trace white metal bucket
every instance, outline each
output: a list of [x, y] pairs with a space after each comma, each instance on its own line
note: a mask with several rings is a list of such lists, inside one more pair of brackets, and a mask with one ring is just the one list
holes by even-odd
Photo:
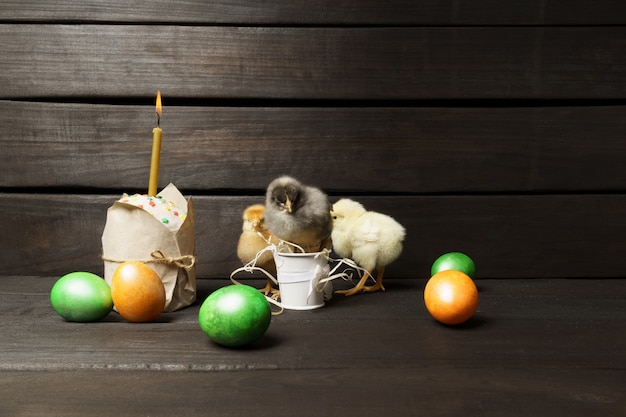
[[285, 309], [300, 310], [307, 310], [319, 308], [324, 306], [324, 291], [318, 283], [322, 279], [328, 277], [330, 269], [328, 265], [328, 261], [322, 252], [314, 253], [285, 253], [274, 251], [274, 257], [277, 269], [277, 278], [280, 292], [281, 304]]

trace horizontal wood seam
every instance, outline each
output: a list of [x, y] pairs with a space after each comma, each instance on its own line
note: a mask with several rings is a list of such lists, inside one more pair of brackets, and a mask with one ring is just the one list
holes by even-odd
[[[201, 98], [168, 96], [164, 104], [168, 107], [211, 107], [290, 108], [434, 108], [503, 108], [562, 107], [575, 107], [626, 106], [626, 99], [622, 98], [547, 99], [525, 98], [497, 99], [482, 98], [450, 99], [400, 99], [396, 100], [380, 99], [285, 99], [259, 98]], [[154, 106], [154, 96], [128, 96], [120, 97], [98, 96], [70, 96], [6, 97], [0, 100], [28, 103], [92, 104], [99, 105], [139, 105]]]

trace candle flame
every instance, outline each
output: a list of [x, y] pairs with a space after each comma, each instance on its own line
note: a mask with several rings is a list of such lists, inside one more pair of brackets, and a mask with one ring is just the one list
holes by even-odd
[[158, 90], [156, 100], [156, 110], [158, 124], [160, 124], [160, 119], [162, 115], [162, 106], [160, 90]]

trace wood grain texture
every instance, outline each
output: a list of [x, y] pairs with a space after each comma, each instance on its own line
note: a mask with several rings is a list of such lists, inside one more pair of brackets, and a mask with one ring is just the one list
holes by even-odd
[[596, 0], [590, 7], [590, 2], [585, 0], [555, 1], [530, 0], [522, 2], [503, 2], [495, 0], [390, 0], [383, 2], [375, 0], [343, 0], [339, 1], [325, 0], [312, 1], [300, 0], [268, 0], [263, 2], [234, 0], [223, 0], [207, 2], [203, 0], [181, 0], [174, 4], [165, 0], [151, 1], [141, 0], [130, 3], [121, 0], [89, 1], [69, 0], [57, 1], [53, 4], [42, 0], [5, 0], [0, 8], [0, 20], [36, 22], [86, 21], [91, 22], [154, 22], [210, 24], [305, 25], [462, 25], [600, 25], [624, 24], [626, 11], [623, 2], [616, 0]]
[[[0, 311], [0, 416], [57, 416], [329, 416], [477, 415], [489, 417], [564, 415], [575, 417], [624, 415], [626, 296], [625, 275], [626, 193], [624, 100], [626, 96], [626, 4], [618, 0], [531, 0], [520, 2], [489, 0], [285, 0], [77, 1], [7, 0], [0, 5]], [[276, 315], [265, 337], [246, 349], [225, 349], [210, 342], [197, 325], [199, 306], [240, 264], [234, 255], [244, 206], [262, 201], [262, 190], [273, 177], [288, 172], [331, 193], [331, 201], [350, 195], [372, 209], [392, 215], [408, 229], [404, 252], [387, 270], [384, 292], [331, 299], [321, 310]], [[196, 304], [143, 325], [127, 323], [114, 313], [98, 324], [67, 323], [52, 311], [49, 292], [57, 277], [79, 269], [102, 274], [101, 237], [108, 207], [123, 192], [146, 191], [155, 92], [159, 88], [164, 96], [161, 187], [171, 181], [194, 199], [199, 278]], [[464, 251], [476, 261], [480, 306], [472, 320], [457, 328], [438, 325], [423, 308], [422, 293], [434, 259], [447, 251]], [[243, 273], [238, 280], [259, 287], [264, 283]], [[352, 284], [337, 279], [336, 290]]]
[[[210, 372], [360, 368], [417, 369], [423, 366], [470, 368], [492, 367], [541, 369], [560, 368], [580, 370], [609, 369], [625, 371], [626, 358], [619, 353], [626, 341], [621, 335], [626, 328], [626, 312], [623, 308], [626, 287], [623, 279], [607, 280], [587, 279], [477, 280], [481, 299], [477, 313], [463, 327], [439, 326], [424, 308], [423, 293], [426, 279], [389, 279], [388, 291], [349, 297], [335, 295], [323, 308], [313, 311], [287, 311], [274, 318], [264, 338], [245, 349], [225, 349], [209, 341], [198, 327], [198, 310], [207, 296], [217, 289], [230, 284], [229, 280], [198, 280], [198, 302], [188, 308], [172, 313], [165, 313], [152, 323], [129, 323], [114, 312], [100, 322], [83, 324], [65, 322], [50, 306], [49, 292], [57, 278], [48, 276], [36, 277], [2, 276], [0, 292], [5, 320], [0, 334], [10, 331], [14, 336], [0, 339], [3, 355], [0, 359], [0, 371], [117, 370], [142, 371], [189, 371]], [[20, 324], [29, 319], [38, 321], [38, 332]], [[586, 347], [593, 345], [596, 353], [592, 357]], [[517, 354], [524, 347], [528, 356]], [[554, 335], [554, 325], [563, 325]], [[94, 351], [93, 346], [102, 345], [102, 350]], [[585, 339], [585, 335], [594, 335], [594, 340]], [[397, 349], [389, 349], [390, 344], [395, 344]], [[248, 285], [254, 281], [241, 280]]]
[[248, 416], [300, 415], [375, 416], [388, 413], [395, 415], [454, 415], [469, 413], [490, 416], [550, 415], [565, 412], [568, 416], [619, 415], [624, 411], [623, 384], [625, 371], [626, 315], [623, 305], [626, 289], [623, 280], [479, 280], [481, 301], [478, 312], [466, 325], [456, 328], [438, 325], [427, 313], [421, 300], [425, 280], [391, 280], [387, 292], [349, 297], [334, 297], [324, 308], [313, 311], [289, 311], [274, 317], [265, 337], [246, 349], [224, 349], [210, 342], [196, 323], [201, 300], [228, 281], [200, 280], [198, 303], [184, 310], [163, 315], [157, 323], [129, 324], [113, 313], [102, 322], [86, 324], [67, 323], [54, 313], [47, 297], [56, 277], [1, 277], [0, 282], [0, 309], [4, 317], [0, 329], [0, 381], [3, 398], [0, 408], [4, 415], [48, 415], [81, 416], [94, 413], [125, 416], [205, 415]]
[[[237, 190], [241, 193], [262, 191], [274, 177], [288, 173], [330, 192], [404, 193], [551, 192], [622, 191], [626, 182], [623, 162], [626, 158], [626, 110], [625, 106], [498, 108], [331, 108], [247, 107], [168, 107], [166, 98], [161, 126], [164, 130], [160, 174], [161, 188], [173, 181], [179, 188], [191, 190]], [[151, 130], [155, 123], [153, 105], [135, 106], [7, 102], [0, 100], [0, 123], [3, 127], [0, 143], [4, 160], [0, 167], [0, 187], [11, 188], [86, 188], [144, 190], [147, 186], [151, 147]]]
[[25, 25], [0, 25], [0, 82], [3, 86], [0, 98], [20, 98], [151, 97], [159, 87], [165, 97], [223, 99], [339, 99], [360, 100], [469, 99], [622, 99], [626, 96], [624, 47], [626, 32], [619, 27], [436, 27], [360, 28], [216, 27], [149, 25]]
[[[626, 243], [621, 238], [626, 232], [626, 195], [595, 195], [443, 196], [421, 197], [396, 196], [376, 197], [360, 196], [354, 197], [369, 209], [393, 215], [408, 230], [403, 255], [386, 270], [387, 277], [410, 278], [429, 276], [431, 263], [442, 253], [461, 250], [471, 256], [477, 264], [477, 276], [484, 278], [596, 277], [626, 277], [626, 269], [622, 261]], [[106, 219], [106, 210], [119, 195], [58, 195], [0, 194], [0, 230], [4, 230], [0, 244], [0, 262], [6, 274], [38, 275], [61, 275], [74, 270], [85, 270], [102, 274], [101, 237]], [[246, 206], [264, 201], [262, 195], [250, 196], [194, 196], [198, 276], [202, 278], [227, 278], [234, 269], [241, 266], [236, 257], [236, 243], [241, 230], [241, 214]], [[332, 203], [341, 196], [332, 196]]]
[[444, 367], [420, 369], [373, 369], [253, 371], [226, 372], [211, 374], [192, 372], [164, 372], [153, 374], [123, 371], [63, 371], [39, 373], [29, 372], [0, 372], [0, 382], [5, 386], [6, 398], [0, 409], [6, 415], [27, 415], [31, 417], [46, 417], [53, 413], [69, 417], [77, 417], [93, 414], [95, 410], [104, 415], [166, 417], [180, 413], [190, 417], [211, 415], [272, 417], [277, 414], [315, 417], [322, 413], [331, 416], [377, 417], [384, 414], [403, 415], [457, 415], [475, 413], [487, 417], [515, 417], [566, 412], [569, 417], [586, 417], [590, 415], [621, 415], [624, 410], [621, 387], [625, 372], [619, 370], [489, 369], [452, 369]]

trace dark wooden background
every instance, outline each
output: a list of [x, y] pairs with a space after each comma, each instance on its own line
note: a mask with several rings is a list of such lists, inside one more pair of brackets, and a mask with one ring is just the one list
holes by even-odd
[[194, 199], [199, 278], [224, 278], [239, 265], [235, 253], [243, 207], [261, 201], [265, 186], [276, 176], [287, 173], [327, 191], [333, 201], [347, 195], [363, 202], [368, 208], [391, 214], [408, 229], [404, 255], [387, 272], [395, 278], [427, 277], [433, 259], [452, 249], [466, 252], [476, 260], [478, 278], [585, 277], [626, 277], [626, 120], [626, 4], [621, 0], [525, 2], [433, 0], [289, 1], [64, 1], [3, 1], [0, 8], [0, 266], [4, 275], [60, 275], [77, 269], [101, 273], [100, 240], [108, 208], [121, 193], [147, 190], [156, 90], [163, 92], [163, 135], [160, 188], [172, 182]]

